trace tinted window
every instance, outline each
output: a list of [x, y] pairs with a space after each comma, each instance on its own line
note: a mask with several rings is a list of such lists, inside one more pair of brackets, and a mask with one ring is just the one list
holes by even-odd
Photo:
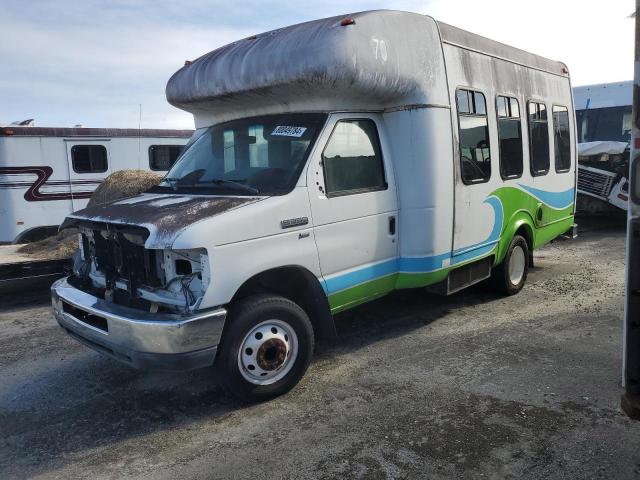
[[328, 196], [362, 192], [367, 191], [382, 190], [386, 188], [383, 165], [376, 126], [372, 120], [364, 119], [357, 120], [342, 120], [337, 123], [325, 148], [322, 156], [323, 160], [326, 192]]
[[[488, 122], [486, 114], [486, 103], [484, 95], [480, 92], [460, 89], [457, 92], [460, 147], [461, 173], [463, 182], [467, 184], [487, 181], [490, 177], [491, 172]], [[467, 103], [460, 104], [466, 97]]]
[[149, 147], [149, 161], [150, 169], [156, 171], [168, 171], [173, 165], [179, 156], [183, 148], [181, 145], [154, 145]]
[[596, 109], [580, 110], [576, 110], [576, 121], [578, 136], [578, 142], [605, 141], [612, 141], [629, 142], [631, 133], [631, 105], [628, 106], [612, 107]]
[[106, 172], [108, 168], [107, 153], [106, 148], [102, 145], [74, 145], [71, 149], [72, 164], [73, 170], [77, 173], [99, 173]]
[[517, 178], [521, 176], [523, 171], [523, 154], [521, 128], [521, 121], [519, 115], [519, 108], [517, 99], [511, 97], [497, 96], [498, 130], [500, 161], [500, 171], [503, 179], [513, 178]]
[[554, 138], [555, 160], [555, 168], [557, 172], [565, 172], [569, 170], [571, 166], [570, 132], [569, 127], [569, 116], [567, 107], [557, 106], [553, 106], [553, 122]]
[[550, 163], [549, 148], [548, 125], [546, 108], [544, 104], [536, 102], [529, 102], [528, 106], [530, 161], [530, 165], [532, 176], [545, 175], [549, 170]]

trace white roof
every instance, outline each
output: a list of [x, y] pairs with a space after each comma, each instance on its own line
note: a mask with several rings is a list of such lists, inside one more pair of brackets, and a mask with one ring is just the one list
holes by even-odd
[[625, 81], [621, 82], [607, 83], [574, 87], [573, 90], [575, 110], [579, 110], [624, 106], [632, 105], [633, 91], [633, 81]]
[[253, 36], [219, 48], [187, 64], [172, 76], [167, 85], [166, 94], [170, 104], [195, 114], [197, 126], [211, 121], [212, 116], [219, 122], [236, 117], [296, 111], [361, 109], [378, 110], [406, 108], [423, 105], [448, 106], [449, 100], [441, 41], [564, 76], [569, 74], [563, 64], [551, 61], [435, 21], [430, 17], [413, 13], [394, 11], [368, 11], [307, 22]]

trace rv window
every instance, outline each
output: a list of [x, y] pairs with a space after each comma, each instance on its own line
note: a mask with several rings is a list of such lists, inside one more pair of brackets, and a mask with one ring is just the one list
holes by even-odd
[[376, 126], [372, 120], [364, 119], [353, 120], [349, 119], [337, 122], [322, 155], [324, 169], [326, 193], [328, 197], [382, 190], [387, 188]]
[[550, 164], [549, 149], [548, 125], [546, 107], [543, 103], [529, 101], [528, 104], [528, 113], [530, 160], [531, 175], [536, 176], [548, 174]]
[[570, 170], [571, 164], [570, 136], [568, 108], [561, 106], [553, 106], [553, 121], [554, 139], [555, 161], [555, 166], [556, 172], [566, 172]]
[[71, 149], [72, 165], [73, 171], [80, 174], [85, 173], [102, 173], [107, 171], [108, 167], [107, 153], [106, 148], [102, 145], [74, 145]]
[[168, 171], [173, 165], [182, 151], [183, 147], [182, 145], [153, 145], [149, 147], [149, 161], [150, 169], [154, 171]]
[[[456, 96], [458, 104], [459, 135], [460, 139], [461, 173], [464, 184], [480, 183], [488, 181], [491, 175], [490, 150], [489, 141], [488, 122], [486, 114], [486, 103], [484, 93], [462, 89], [458, 89]], [[467, 103], [463, 103], [466, 97]]]
[[523, 170], [523, 154], [521, 128], [521, 121], [519, 115], [519, 108], [517, 99], [512, 97], [498, 96], [496, 102], [497, 106], [500, 172], [503, 179], [511, 179], [521, 177]]

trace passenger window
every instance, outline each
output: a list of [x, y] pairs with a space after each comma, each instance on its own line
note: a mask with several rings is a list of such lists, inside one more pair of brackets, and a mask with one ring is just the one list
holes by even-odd
[[491, 175], [490, 153], [488, 123], [486, 112], [486, 103], [484, 93], [462, 89], [458, 89], [456, 93], [458, 112], [460, 144], [461, 168], [462, 181], [466, 184], [478, 183], [488, 181]]
[[500, 171], [502, 179], [511, 179], [521, 177], [523, 170], [523, 153], [521, 129], [521, 120], [519, 114], [519, 106], [516, 98], [503, 96], [498, 96], [496, 101], [497, 107]]
[[342, 120], [337, 122], [322, 155], [326, 193], [328, 197], [374, 191], [387, 189], [376, 126], [372, 120], [364, 119], [356, 120]]
[[553, 106], [553, 122], [554, 138], [555, 160], [555, 166], [556, 172], [566, 172], [570, 170], [571, 164], [570, 136], [569, 123], [569, 119], [568, 108], [561, 106]]
[[182, 151], [183, 147], [182, 145], [153, 145], [149, 147], [149, 165], [151, 170], [156, 171], [168, 171], [174, 164]]
[[549, 147], [548, 126], [546, 106], [542, 103], [529, 101], [528, 104], [528, 109], [530, 153], [530, 164], [531, 174], [534, 176], [544, 175], [548, 173], [550, 164]]
[[80, 174], [87, 173], [101, 173], [106, 172], [108, 168], [107, 153], [106, 148], [102, 145], [74, 145], [71, 149], [72, 165], [73, 171]]

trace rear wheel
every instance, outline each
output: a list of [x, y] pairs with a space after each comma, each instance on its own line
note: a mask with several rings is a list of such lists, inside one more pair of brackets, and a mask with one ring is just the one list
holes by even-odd
[[311, 360], [314, 344], [313, 328], [307, 315], [297, 304], [283, 297], [266, 295], [256, 295], [243, 300], [231, 309], [231, 314], [222, 339], [216, 363], [219, 369], [223, 385], [227, 391], [240, 400], [252, 402], [264, 400], [286, 393], [297, 384], [304, 374]]
[[529, 249], [526, 241], [521, 235], [515, 235], [510, 244], [506, 255], [503, 261], [499, 266], [495, 268], [492, 274], [492, 281], [495, 287], [502, 293], [509, 295], [513, 295], [519, 292], [523, 287], [526, 281], [529, 265]]

